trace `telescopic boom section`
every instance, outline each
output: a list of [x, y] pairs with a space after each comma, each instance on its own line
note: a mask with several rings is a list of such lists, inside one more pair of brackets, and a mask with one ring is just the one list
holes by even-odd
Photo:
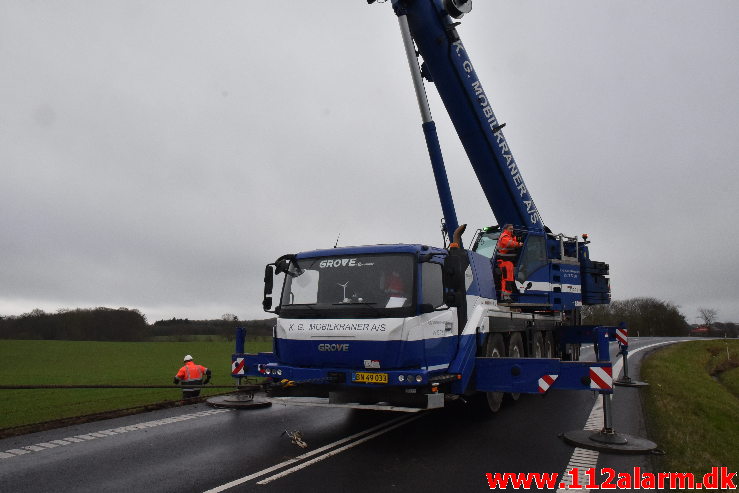
[[435, 124], [432, 118], [423, 83], [422, 76], [406, 16], [400, 15], [398, 19], [415, 91], [422, 119], [422, 126], [441, 204], [447, 236], [451, 242], [458, 225], [454, 204], [444, 164]]
[[[436, 84], [438, 91], [471, 163], [497, 222], [501, 224], [512, 224], [536, 231], [544, 231], [542, 220], [502, 132], [503, 124], [499, 123], [454, 26], [454, 22], [445, 9], [442, 0], [392, 0], [395, 14], [406, 19], [409, 30], [424, 63], [424, 75]], [[443, 205], [445, 199], [440, 187], [440, 197]]]

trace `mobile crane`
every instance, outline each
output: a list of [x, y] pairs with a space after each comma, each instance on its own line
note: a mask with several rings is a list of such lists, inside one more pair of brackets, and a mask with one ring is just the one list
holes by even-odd
[[[516, 399], [520, 393], [540, 393], [552, 388], [611, 391], [607, 339], [614, 336], [616, 328], [580, 326], [581, 306], [610, 302], [607, 264], [589, 260], [588, 239], [553, 233], [545, 226], [501, 130], [506, 125], [498, 122], [456, 29], [458, 19], [471, 10], [471, 0], [391, 0], [398, 20], [423, 122], [422, 126], [442, 207], [445, 238], [444, 248], [417, 244], [399, 244], [333, 248], [284, 255], [266, 267], [264, 309], [277, 314], [272, 353], [244, 354], [243, 337], [232, 358], [232, 376], [265, 376], [284, 385], [273, 385], [272, 397], [297, 404], [338, 406], [409, 411], [443, 406], [446, 400], [474, 395], [484, 410], [496, 412], [506, 391]], [[435, 84], [498, 224], [478, 230], [468, 250], [461, 242], [465, 226], [459, 226], [434, 123], [427, 103], [423, 79]], [[580, 342], [596, 340], [599, 362], [578, 362]], [[515, 248], [506, 250], [498, 246], [505, 225], [512, 225]], [[279, 298], [273, 299], [274, 279], [285, 274]]]

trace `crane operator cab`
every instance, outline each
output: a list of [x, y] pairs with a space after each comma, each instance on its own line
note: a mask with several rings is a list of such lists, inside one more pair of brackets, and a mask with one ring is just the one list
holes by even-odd
[[529, 231], [519, 227], [507, 225], [507, 227], [493, 226], [480, 230], [473, 241], [473, 251], [491, 259], [491, 266], [493, 270], [497, 295], [499, 303], [530, 307], [532, 308], [550, 306], [556, 309], [566, 310], [581, 305], [580, 294], [580, 264], [578, 258], [577, 239], [553, 234], [549, 232]]

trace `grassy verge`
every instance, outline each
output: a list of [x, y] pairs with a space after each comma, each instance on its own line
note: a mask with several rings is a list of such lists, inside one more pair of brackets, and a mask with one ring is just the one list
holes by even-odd
[[[2, 365], [2, 383], [8, 385], [69, 384], [168, 385], [182, 364], [182, 357], [187, 353], [194, 355], [196, 363], [209, 367], [213, 371], [212, 385], [230, 385], [235, 382], [230, 375], [231, 355], [235, 347], [231, 342], [142, 342], [29, 341], [2, 340], [0, 344], [0, 361]], [[72, 390], [56, 389], [52, 390], [0, 390], [0, 429], [116, 409], [132, 407], [181, 398], [179, 389], [86, 389]], [[270, 350], [271, 343], [264, 340], [246, 344], [249, 352]], [[205, 389], [203, 395], [218, 393], [217, 389]]]
[[726, 466], [731, 471], [738, 471], [739, 461], [739, 340], [719, 340], [690, 342], [668, 346], [649, 356], [642, 365], [641, 376], [651, 384], [645, 391], [648, 425], [655, 440], [667, 454], [660, 459], [662, 471], [692, 472], [698, 477], [710, 471], [712, 466]]

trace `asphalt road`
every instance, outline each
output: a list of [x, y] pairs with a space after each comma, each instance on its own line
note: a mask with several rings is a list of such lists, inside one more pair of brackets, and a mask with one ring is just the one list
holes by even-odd
[[[203, 404], [130, 416], [0, 440], [0, 492], [164, 492], [245, 491], [352, 492], [490, 491], [485, 473], [563, 472], [572, 467], [611, 467], [617, 472], [631, 472], [635, 466], [654, 473], [651, 455], [622, 455], [586, 451], [570, 446], [557, 436], [563, 432], [603, 426], [598, 410], [603, 399], [590, 392], [552, 391], [546, 397], [525, 395], [517, 402], [508, 402], [492, 419], [482, 419], [456, 406], [415, 414], [274, 405], [266, 409], [243, 411], [214, 409]], [[638, 389], [618, 387], [612, 400], [615, 431], [647, 438]], [[671, 339], [630, 339], [629, 375], [637, 378], [642, 357], [657, 346], [641, 349]], [[284, 431], [299, 431], [309, 446], [304, 449], [295, 445]], [[592, 350], [584, 348], [581, 359], [593, 359]]]

